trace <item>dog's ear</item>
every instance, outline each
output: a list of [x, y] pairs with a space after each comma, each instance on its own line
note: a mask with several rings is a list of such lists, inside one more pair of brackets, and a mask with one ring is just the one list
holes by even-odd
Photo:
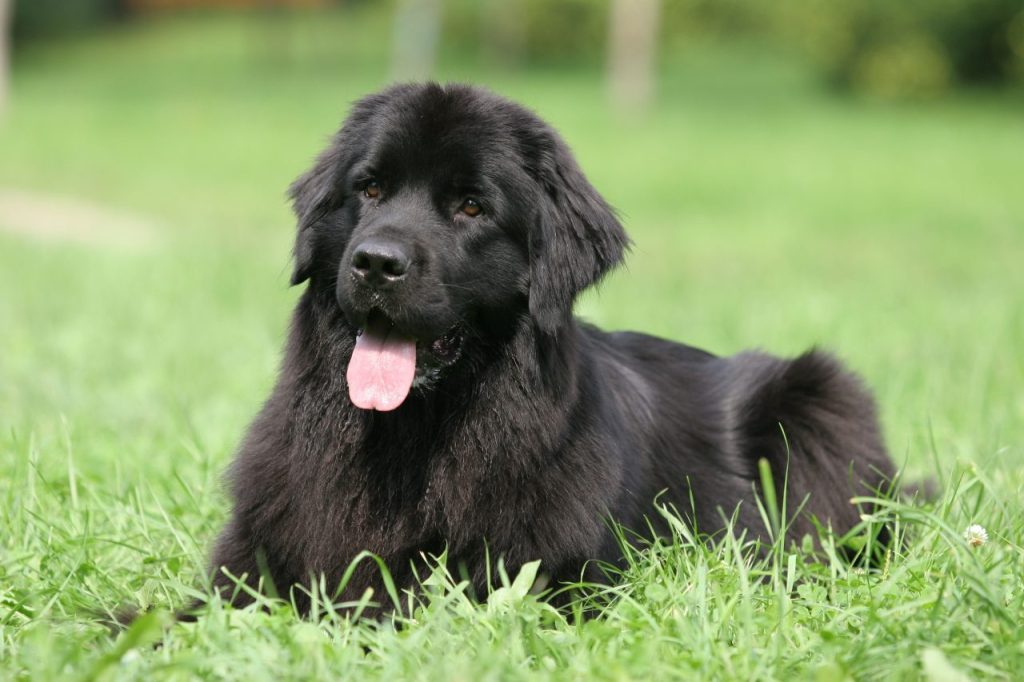
[[342, 203], [343, 189], [339, 186], [344, 175], [344, 166], [340, 147], [342, 134], [339, 134], [332, 142], [331, 146], [318, 157], [312, 168], [302, 175], [291, 184], [288, 191], [297, 220], [297, 234], [293, 253], [294, 267], [290, 281], [292, 285], [302, 284], [311, 276], [314, 263], [316, 227], [325, 215]]
[[629, 244], [629, 239], [614, 212], [583, 174], [564, 141], [552, 132], [547, 149], [538, 168], [539, 180], [543, 196], [538, 216], [530, 237], [530, 276], [529, 311], [539, 328], [546, 333], [553, 333], [570, 318], [575, 297], [583, 290], [599, 281], [603, 275], [622, 261]]

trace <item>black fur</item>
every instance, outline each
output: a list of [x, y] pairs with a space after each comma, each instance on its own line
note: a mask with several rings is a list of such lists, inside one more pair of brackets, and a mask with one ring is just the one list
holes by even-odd
[[[605, 519], [642, 531], [659, 492], [704, 533], [714, 536], [735, 511], [739, 530], [765, 535], [755, 500], [759, 458], [766, 458], [780, 487], [787, 474], [790, 508], [807, 500], [790, 533], [796, 538], [813, 531], [812, 517], [844, 532], [860, 520], [848, 498], [883, 487], [894, 471], [881, 440], [872, 399], [859, 380], [828, 355], [814, 350], [791, 361], [751, 352], [723, 359], [697, 349], [638, 333], [605, 333], [572, 317], [575, 296], [622, 261], [628, 240], [616, 216], [583, 175], [560, 136], [526, 109], [476, 87], [428, 84], [396, 86], [359, 101], [329, 147], [291, 188], [298, 224], [293, 284], [309, 282], [295, 311], [279, 381], [245, 438], [231, 472], [234, 511], [212, 554], [212, 580], [229, 595], [235, 586], [222, 569], [255, 585], [261, 573], [269, 574], [279, 593], [323, 575], [332, 587], [360, 550], [382, 556], [400, 587], [410, 586], [421, 555], [447, 552], [452, 566], [462, 566], [477, 590], [485, 589], [485, 547], [514, 573], [522, 563], [538, 558], [554, 582], [578, 580], [591, 560], [617, 561], [620, 552]], [[350, 404], [345, 376], [356, 333], [373, 309], [385, 314], [401, 329], [419, 340], [422, 383], [395, 412], [363, 411]], [[349, 266], [354, 243], [383, 235], [414, 254], [408, 278], [393, 291], [368, 291], [352, 277]], [[342, 598], [358, 597], [369, 586], [384, 595], [379, 572], [367, 562], [357, 570]], [[478, 200], [484, 211], [474, 218], [459, 211], [467, 195]], [[458, 349], [433, 351], [432, 341], [451, 338]], [[372, 181], [381, 190], [378, 199], [365, 196]]]

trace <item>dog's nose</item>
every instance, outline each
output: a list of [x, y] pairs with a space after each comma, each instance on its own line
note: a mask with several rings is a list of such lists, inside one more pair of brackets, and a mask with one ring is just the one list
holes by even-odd
[[353, 275], [359, 280], [372, 287], [383, 288], [400, 281], [407, 275], [412, 260], [405, 249], [399, 244], [392, 242], [369, 240], [358, 245], [353, 252], [351, 265]]

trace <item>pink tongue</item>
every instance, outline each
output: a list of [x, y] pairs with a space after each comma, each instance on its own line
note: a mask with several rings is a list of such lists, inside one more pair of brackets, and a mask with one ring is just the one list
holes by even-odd
[[400, 406], [409, 393], [415, 373], [416, 353], [415, 340], [401, 335], [392, 328], [388, 321], [368, 322], [366, 329], [356, 338], [356, 344], [347, 369], [347, 376], [350, 398], [354, 405], [362, 409], [375, 409], [381, 411], [390, 411]]

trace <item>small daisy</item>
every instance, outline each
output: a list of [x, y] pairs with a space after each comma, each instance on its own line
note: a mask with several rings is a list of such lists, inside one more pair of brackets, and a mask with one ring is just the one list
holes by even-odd
[[983, 526], [976, 524], [972, 524], [964, 531], [964, 540], [973, 548], [979, 547], [987, 543], [989, 538], [986, 530]]

